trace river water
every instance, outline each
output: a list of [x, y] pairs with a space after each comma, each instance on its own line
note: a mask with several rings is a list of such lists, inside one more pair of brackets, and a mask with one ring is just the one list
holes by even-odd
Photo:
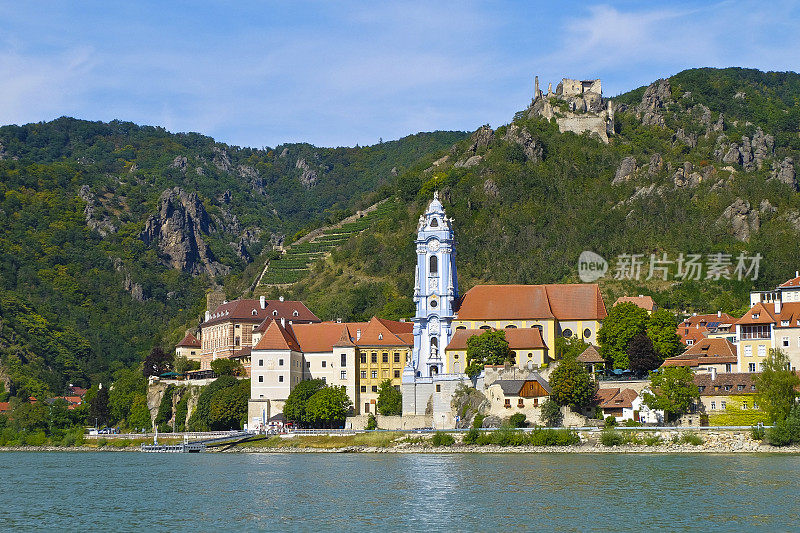
[[777, 531], [800, 530], [800, 455], [604, 454], [218, 454], [147, 454], [135, 452], [10, 452], [0, 454], [3, 488], [0, 509], [0, 531], [16, 530], [199, 531], [235, 530], [384, 531], [408, 530], [441, 531], [503, 531], [514, 530], [611, 531], [628, 530]]

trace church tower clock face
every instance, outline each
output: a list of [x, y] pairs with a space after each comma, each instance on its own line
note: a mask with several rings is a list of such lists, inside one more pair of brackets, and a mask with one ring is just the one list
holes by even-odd
[[436, 239], [432, 239], [428, 244], [428, 250], [432, 252], [437, 252], [440, 248], [440, 242]]

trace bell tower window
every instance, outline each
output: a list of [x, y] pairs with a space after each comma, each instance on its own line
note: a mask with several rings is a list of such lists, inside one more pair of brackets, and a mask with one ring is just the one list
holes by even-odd
[[430, 225], [430, 227], [434, 228], [438, 227], [438, 219], [436, 218], [432, 218]]
[[429, 258], [429, 271], [430, 275], [434, 275], [438, 274], [438, 257], [434, 255]]

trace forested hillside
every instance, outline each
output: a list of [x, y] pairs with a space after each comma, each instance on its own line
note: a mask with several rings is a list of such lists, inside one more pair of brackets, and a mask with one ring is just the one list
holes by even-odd
[[423, 133], [369, 147], [318, 148], [302, 143], [261, 150], [228, 146], [198, 134], [172, 134], [162, 129], [122, 122], [103, 123], [61, 118], [50, 123], [0, 127], [0, 378], [18, 395], [44, 396], [61, 393], [67, 383], [85, 386], [108, 378], [114, 370], [139, 363], [154, 344], [163, 342], [167, 350], [202, 313], [206, 289], [236, 282], [249, 264], [261, 262], [260, 254], [299, 230], [335, 220], [392, 193], [394, 176], [431, 151], [441, 150], [466, 135], [458, 132]]
[[[454, 146], [444, 159], [424, 161], [398, 177], [396, 192], [403, 201], [393, 214], [316, 265], [314, 275], [292, 287], [291, 296], [303, 299], [322, 317], [364, 318], [375, 312], [394, 318], [412, 313], [414, 245], [417, 218], [438, 189], [446, 210], [455, 220], [461, 292], [480, 282], [515, 283], [577, 282], [578, 254], [589, 249], [611, 261], [620, 254], [644, 254], [643, 274], [639, 280], [616, 280], [612, 270], [600, 282], [609, 305], [621, 294], [651, 294], [663, 308], [741, 313], [747, 305], [749, 289], [769, 289], [793, 275], [800, 265], [797, 255], [800, 232], [800, 207], [795, 166], [800, 159], [800, 75], [739, 69], [694, 69], [613, 98], [616, 111], [609, 145], [587, 134], [559, 133], [557, 126], [528, 110], [518, 112], [511, 124], [492, 130], [487, 125]], [[646, 279], [649, 255], [703, 254], [720, 253], [732, 254], [732, 275], [738, 253], [762, 254], [758, 280], [705, 280], [705, 269], [700, 280]]]

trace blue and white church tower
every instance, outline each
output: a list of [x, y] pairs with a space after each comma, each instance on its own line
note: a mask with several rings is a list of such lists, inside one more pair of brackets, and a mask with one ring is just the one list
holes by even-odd
[[443, 353], [453, 334], [454, 305], [458, 296], [458, 285], [455, 260], [455, 244], [452, 224], [453, 220], [447, 218], [436, 191], [433, 199], [419, 219], [416, 242], [417, 261], [415, 275], [414, 301], [416, 306], [416, 315], [413, 319], [414, 346], [411, 360], [404, 372], [404, 380], [434, 377], [443, 371]]

